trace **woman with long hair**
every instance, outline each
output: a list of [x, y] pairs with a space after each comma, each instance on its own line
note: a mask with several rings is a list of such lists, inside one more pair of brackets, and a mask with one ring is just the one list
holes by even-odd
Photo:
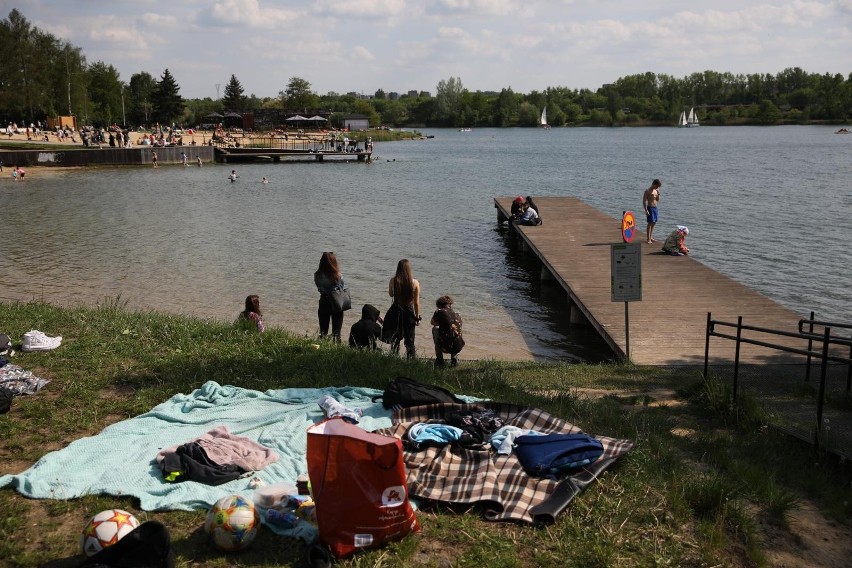
[[389, 280], [388, 292], [402, 312], [400, 327], [401, 334], [397, 333], [391, 344], [391, 350], [395, 353], [399, 352], [400, 341], [404, 341], [407, 357], [412, 358], [416, 356], [414, 341], [415, 341], [415, 329], [421, 320], [419, 299], [420, 295], [420, 285], [417, 279], [413, 278], [411, 264], [408, 259], [403, 259], [398, 262], [395, 276]]
[[331, 294], [335, 288], [344, 286], [335, 252], [323, 252], [317, 270], [314, 275], [315, 284], [320, 294], [318, 310], [318, 315], [321, 337], [327, 335], [329, 330], [329, 322], [331, 322], [331, 331], [334, 341], [339, 342], [343, 323], [343, 312], [335, 310]]
[[240, 313], [240, 318], [248, 322], [253, 322], [258, 332], [262, 332], [265, 331], [265, 326], [260, 308], [258, 295], [248, 295], [245, 300], [245, 310]]

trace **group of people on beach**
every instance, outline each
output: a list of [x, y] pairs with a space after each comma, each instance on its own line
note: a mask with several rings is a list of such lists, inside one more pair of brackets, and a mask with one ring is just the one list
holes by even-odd
[[[352, 348], [378, 350], [378, 341], [388, 342], [392, 353], [398, 354], [403, 344], [408, 358], [416, 357], [415, 341], [416, 329], [422, 321], [420, 305], [420, 283], [413, 275], [411, 263], [407, 258], [398, 262], [395, 274], [388, 282], [388, 294], [392, 299], [392, 304], [383, 318], [377, 307], [366, 303], [362, 308], [360, 320], [351, 326], [348, 342]], [[314, 283], [320, 295], [317, 313], [320, 337], [330, 336], [334, 342], [340, 342], [346, 308], [334, 296], [347, 291], [335, 252], [323, 252], [314, 276]], [[444, 367], [444, 354], [450, 355], [450, 367], [458, 364], [458, 356], [465, 344], [462, 333], [462, 318], [453, 308], [453, 297], [444, 294], [436, 300], [436, 309], [431, 318], [432, 337], [435, 353], [435, 367]], [[254, 327], [260, 332], [265, 330], [258, 295], [249, 295], [245, 301], [245, 308], [240, 315], [240, 320]]]
[[[660, 200], [660, 190], [662, 185], [660, 179], [654, 179], [650, 187], [645, 190], [642, 201], [647, 223], [646, 236], [648, 245], [657, 242], [653, 237], [654, 229], [658, 221], [658, 204]], [[685, 243], [685, 238], [689, 233], [689, 229], [685, 226], [681, 225], [677, 225], [675, 229], [667, 236], [662, 247], [663, 252], [677, 256], [689, 255], [689, 250]]]

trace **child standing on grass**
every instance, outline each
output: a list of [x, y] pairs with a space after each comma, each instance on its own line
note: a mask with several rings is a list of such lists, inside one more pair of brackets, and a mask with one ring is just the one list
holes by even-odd
[[258, 332], [265, 332], [265, 326], [259, 304], [259, 297], [256, 295], [250, 295], [246, 297], [245, 304], [245, 310], [240, 313], [240, 321], [253, 322]]

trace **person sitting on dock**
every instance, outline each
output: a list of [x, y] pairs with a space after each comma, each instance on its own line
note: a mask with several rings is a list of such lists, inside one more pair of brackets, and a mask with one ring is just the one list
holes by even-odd
[[662, 250], [665, 252], [675, 256], [683, 256], [689, 254], [689, 250], [685, 243], [685, 237], [689, 234], [689, 230], [686, 226], [678, 225], [676, 229], [667, 237], [663, 245]]
[[536, 215], [538, 219], [538, 223], [536, 224], [540, 224], [543, 222], [541, 218], [541, 215], [538, 209], [535, 205], [531, 196], [527, 196], [525, 200], [525, 201], [529, 206], [530, 208], [534, 210]]
[[523, 212], [524, 197], [518, 195], [513, 201], [511, 205], [510, 215], [513, 220], [518, 219]]
[[529, 201], [525, 201], [523, 205], [523, 211], [517, 219], [517, 224], [531, 226], [540, 225], [542, 221], [538, 215], [537, 211], [531, 206]]

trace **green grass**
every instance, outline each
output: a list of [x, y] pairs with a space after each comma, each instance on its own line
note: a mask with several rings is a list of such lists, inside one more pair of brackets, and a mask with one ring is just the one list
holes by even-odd
[[[340, 563], [344, 566], [446, 566], [532, 566], [763, 566], [778, 537], [796, 541], [789, 522], [804, 502], [813, 503], [831, 522], [848, 525], [852, 516], [852, 474], [848, 465], [815, 453], [807, 446], [765, 427], [766, 415], [753, 403], [731, 406], [729, 389], [716, 379], [704, 382], [696, 370], [616, 365], [577, 365], [486, 361], [464, 362], [456, 369], [435, 372], [427, 360], [410, 362], [393, 356], [356, 351], [323, 341], [319, 350], [310, 347], [319, 340], [272, 329], [261, 335], [234, 325], [156, 313], [126, 311], [121, 299], [107, 299], [99, 307], [65, 309], [41, 303], [0, 303], [0, 330], [18, 342], [30, 328], [64, 336], [63, 346], [53, 352], [17, 354], [13, 362], [52, 381], [37, 395], [16, 398], [11, 412], [0, 416], [0, 472], [21, 471], [46, 453], [121, 420], [140, 414], [177, 393], [188, 393], [210, 380], [252, 389], [353, 385], [380, 388], [398, 374], [445, 386], [455, 392], [540, 407], [593, 433], [634, 440], [635, 448], [580, 495], [551, 527], [487, 523], [473, 510], [436, 505], [419, 511], [422, 534]], [[28, 500], [8, 487], [0, 491], [0, 566], [75, 566], [79, 532], [89, 517], [104, 508], [119, 507], [132, 511], [141, 521], [157, 519], [170, 528], [178, 566], [295, 566], [301, 562], [301, 545], [263, 530], [252, 548], [238, 555], [222, 555], [209, 546], [200, 529], [205, 512], [144, 512], [133, 499], [91, 495], [80, 499]], [[604, 390], [609, 396], [586, 397], [584, 389]], [[659, 392], [675, 393], [662, 405]], [[765, 533], [767, 523], [776, 536]]]

